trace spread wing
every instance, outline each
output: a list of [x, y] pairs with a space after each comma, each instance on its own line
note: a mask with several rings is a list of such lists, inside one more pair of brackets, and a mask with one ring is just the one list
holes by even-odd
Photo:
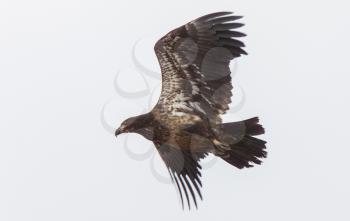
[[200, 187], [203, 187], [200, 179], [201, 175], [199, 161], [208, 155], [206, 153], [192, 153], [189, 151], [184, 151], [177, 148], [172, 148], [170, 145], [164, 144], [157, 147], [160, 154], [167, 167], [170, 174], [172, 180], [176, 185], [180, 195], [182, 206], [184, 209], [184, 197], [186, 197], [189, 210], [190, 208], [190, 197], [192, 197], [194, 203], [197, 208], [197, 201], [196, 194], [202, 199]]
[[244, 25], [235, 21], [243, 17], [240, 16], [233, 16], [231, 12], [218, 12], [201, 17], [186, 24], [170, 32], [158, 41], [155, 46], [155, 51], [161, 67], [162, 77], [162, 90], [158, 105], [169, 115], [180, 115], [183, 113], [193, 113], [208, 117], [211, 122], [217, 124], [221, 122], [220, 114], [224, 113], [229, 109], [228, 105], [231, 101], [231, 90], [232, 88], [229, 64], [231, 60], [247, 53], [242, 49], [245, 45], [236, 38], [245, 36], [244, 34], [233, 30]]

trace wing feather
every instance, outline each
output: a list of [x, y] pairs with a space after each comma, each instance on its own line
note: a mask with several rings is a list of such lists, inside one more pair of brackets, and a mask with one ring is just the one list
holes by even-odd
[[242, 41], [235, 39], [246, 35], [233, 29], [241, 28], [244, 24], [235, 22], [243, 17], [241, 16], [233, 16], [231, 12], [218, 12], [203, 16], [188, 23], [170, 32], [158, 41], [155, 46], [155, 51], [161, 67], [162, 75], [162, 90], [158, 105], [164, 109], [163, 111], [169, 115], [178, 115], [185, 110], [189, 113], [207, 117], [211, 122], [216, 124], [221, 123], [220, 115], [224, 113], [228, 110], [232, 95], [231, 91], [232, 87], [229, 64], [231, 60], [247, 53], [242, 48], [246, 46]]
[[197, 208], [197, 194], [201, 200], [202, 196], [200, 188], [202, 185], [200, 178], [201, 176], [201, 167], [199, 164], [200, 160], [207, 156], [207, 153], [193, 153], [189, 151], [185, 151], [174, 148], [170, 145], [164, 144], [157, 147], [159, 153], [166, 165], [170, 174], [171, 179], [176, 186], [180, 196], [182, 206], [184, 209], [184, 200], [186, 199], [189, 210], [191, 207], [191, 198], [196, 208]]

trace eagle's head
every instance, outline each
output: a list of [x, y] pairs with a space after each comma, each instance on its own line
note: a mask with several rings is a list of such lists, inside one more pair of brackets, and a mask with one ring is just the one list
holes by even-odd
[[150, 126], [150, 122], [152, 121], [152, 116], [149, 114], [144, 114], [142, 115], [129, 118], [122, 122], [120, 126], [115, 132], [115, 136], [118, 136], [119, 134], [126, 133], [140, 133], [141, 130]]
[[122, 122], [118, 129], [115, 131], [115, 135], [118, 136], [120, 134], [124, 133], [128, 133], [132, 132], [136, 130], [138, 126], [137, 117], [131, 117]]

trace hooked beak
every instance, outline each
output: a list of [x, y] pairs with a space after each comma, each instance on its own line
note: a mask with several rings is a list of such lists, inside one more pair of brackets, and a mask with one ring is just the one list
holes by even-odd
[[115, 132], [115, 136], [117, 137], [118, 135], [122, 133], [122, 132], [119, 127]]

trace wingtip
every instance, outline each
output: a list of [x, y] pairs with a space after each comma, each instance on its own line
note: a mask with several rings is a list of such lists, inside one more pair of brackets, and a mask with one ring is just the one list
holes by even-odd
[[233, 12], [225, 11], [220, 11], [222, 12], [217, 12], [208, 14], [198, 18], [199, 19], [195, 19], [197, 20], [195, 21], [206, 20], [222, 16], [233, 14]]

